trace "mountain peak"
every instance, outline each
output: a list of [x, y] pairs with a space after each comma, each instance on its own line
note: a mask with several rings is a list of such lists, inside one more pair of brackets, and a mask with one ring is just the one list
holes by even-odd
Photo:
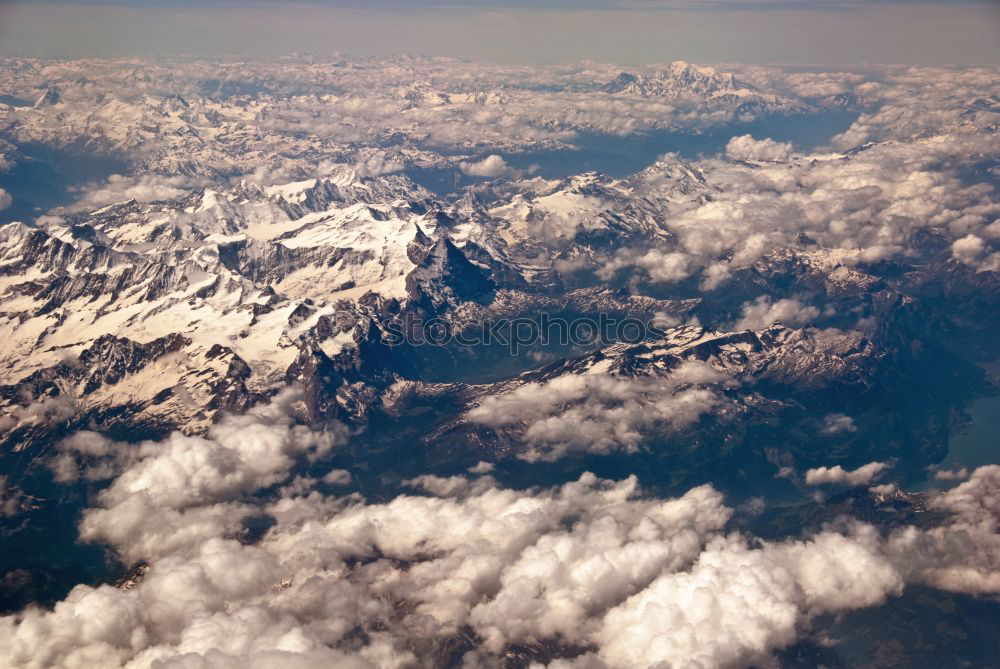
[[670, 63], [665, 69], [656, 70], [652, 75], [622, 72], [604, 88], [607, 92], [630, 94], [645, 97], [705, 95], [710, 96], [741, 90], [753, 90], [753, 87], [738, 80], [730, 73], [721, 72], [712, 67], [694, 65], [682, 60]]
[[33, 107], [37, 109], [56, 105], [61, 101], [61, 97], [55, 89], [51, 88], [47, 88], [43, 94], [37, 99]]

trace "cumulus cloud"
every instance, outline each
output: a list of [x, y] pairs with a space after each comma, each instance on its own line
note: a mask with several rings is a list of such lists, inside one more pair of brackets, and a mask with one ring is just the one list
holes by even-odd
[[469, 420], [498, 429], [517, 430], [528, 447], [519, 457], [530, 460], [553, 460], [572, 452], [608, 453], [617, 450], [634, 452], [652, 428], [678, 430], [690, 425], [724, 400], [711, 386], [732, 380], [705, 363], [689, 360], [669, 374], [644, 377], [620, 377], [603, 374], [564, 375], [544, 383], [529, 382], [506, 394], [488, 397], [468, 414]]
[[332, 469], [322, 477], [322, 481], [327, 484], [337, 486], [344, 486], [349, 484], [353, 478], [348, 470], [338, 469]]
[[468, 472], [474, 474], [487, 474], [493, 471], [495, 467], [492, 463], [484, 461], [480, 461], [475, 465], [467, 469]]
[[804, 326], [809, 324], [819, 317], [820, 313], [816, 307], [804, 304], [796, 298], [786, 298], [773, 302], [768, 296], [762, 296], [743, 305], [741, 318], [735, 323], [734, 328], [738, 330], [758, 330], [766, 328], [773, 324], [778, 323], [795, 328]]
[[865, 76], [857, 73], [839, 72], [800, 72], [798, 73], [781, 73], [777, 76], [784, 84], [789, 86], [797, 95], [810, 98], [819, 98], [835, 96], [851, 92], [857, 85], [864, 82]]
[[0, 211], [1, 211], [9, 207], [13, 202], [13, 198], [7, 191], [0, 187]]
[[462, 172], [468, 175], [472, 176], [492, 178], [502, 176], [510, 176], [520, 173], [506, 163], [503, 157], [494, 154], [476, 162], [462, 161], [459, 166]]
[[172, 176], [167, 175], [145, 174], [137, 176], [129, 176], [114, 174], [104, 184], [94, 184], [80, 190], [82, 194], [74, 206], [81, 207], [90, 207], [101, 206], [128, 200], [136, 200], [142, 202], [168, 200], [181, 197], [200, 185], [204, 184], [204, 180], [180, 175]]
[[[179, 547], [170, 545], [171, 538], [194, 543], [224, 527], [229, 522], [225, 506], [249, 494], [285, 481], [298, 460], [314, 459], [330, 452], [343, 438], [343, 428], [317, 433], [291, 421], [291, 405], [298, 401], [298, 390], [286, 389], [271, 402], [240, 416], [228, 416], [211, 428], [205, 438], [175, 433], [163, 441], [129, 446], [114, 443], [92, 433], [80, 433], [60, 443], [61, 457], [80, 457], [84, 477], [91, 478], [119, 467], [121, 472], [99, 497], [100, 506], [86, 512], [80, 528], [81, 537], [122, 547], [123, 556], [133, 561]], [[68, 478], [66, 463], [57, 456], [54, 467], [58, 478]]]
[[972, 234], [970, 234], [962, 238], [955, 240], [952, 245], [952, 255], [955, 259], [967, 264], [972, 264], [984, 251], [986, 247], [984, 241], [980, 238]]
[[735, 160], [758, 160], [765, 161], [786, 158], [792, 151], [792, 145], [788, 143], [778, 142], [769, 138], [755, 139], [750, 134], [731, 138], [726, 147], [726, 157]]
[[909, 527], [900, 528], [889, 537], [888, 554], [902, 566], [908, 579], [925, 583], [944, 590], [973, 594], [996, 593], [1000, 590], [1000, 466], [990, 465], [975, 469], [969, 480], [930, 500], [930, 507], [951, 515], [947, 523], [925, 530]]
[[90, 481], [106, 480], [112, 478], [136, 451], [129, 444], [114, 441], [99, 433], [90, 431], [80, 431], [57, 443], [57, 454], [48, 460], [47, 465], [52, 471], [56, 481], [62, 483], [70, 482], [82, 479]]
[[[192, 475], [175, 440], [144, 444], [149, 453], [125, 469], [103, 498], [104, 508], [88, 511], [83, 534], [95, 518], [125, 527], [101, 536], [123, 554], [149, 563], [139, 584], [130, 589], [79, 586], [50, 613], [34, 609], [0, 620], [1, 658], [5, 666], [191, 666], [257, 665], [399, 667], [413, 665], [415, 652], [429, 652], [470, 624], [490, 652], [498, 655], [507, 644], [548, 637], [584, 640], [596, 617], [667, 570], [686, 568], [697, 556], [709, 534], [721, 530], [731, 514], [716, 491], [704, 485], [675, 500], [641, 499], [635, 478], [615, 483], [587, 474], [576, 482], [548, 490], [513, 491], [499, 488], [488, 478], [477, 484], [438, 490], [433, 497], [401, 496], [386, 504], [367, 504], [352, 498], [325, 498], [311, 491], [253, 508], [238, 501], [251, 486], [271, 483], [286, 467], [266, 456], [264, 467], [243, 460], [235, 469], [252, 469], [235, 487], [211, 464], [203, 477], [213, 479], [185, 503], [166, 491], [185, 489]], [[276, 523], [257, 545], [245, 545], [230, 537], [243, 515], [266, 512]], [[154, 491], [138, 505], [146, 512], [141, 519], [119, 491], [141, 480], [152, 485]], [[244, 440], [255, 438], [248, 422], [239, 433]], [[186, 523], [169, 522], [178, 511], [186, 513]], [[354, 633], [363, 629], [367, 642], [359, 645]], [[235, 433], [225, 430], [214, 437], [226, 441]], [[247, 449], [260, 454], [259, 444]]]
[[[953, 242], [951, 247], [952, 257], [960, 263], [974, 268], [978, 272], [990, 271], [995, 272], [1000, 271], [1000, 251], [989, 253], [990, 248], [983, 239], [972, 233]], [[981, 231], [986, 235], [993, 236], [992, 228], [996, 225], [995, 221]]]
[[751, 550], [744, 537], [732, 536], [712, 541], [690, 571], [662, 575], [648, 587], [608, 613], [596, 637], [601, 641], [600, 655], [610, 667], [637, 667], [662, 662], [667, 666], [716, 667], [746, 666], [766, 662], [771, 652], [796, 640], [798, 627], [815, 611], [829, 612], [875, 605], [901, 590], [903, 582], [897, 570], [880, 555], [877, 534], [869, 527], [858, 527], [852, 535], [824, 532], [809, 540], [770, 544]]
[[[433, 664], [447, 648], [464, 652], [467, 666], [496, 666], [511, 646], [544, 645], [554, 650], [551, 667], [613, 669], [646, 666], [727, 667], [766, 662], [773, 651], [793, 643], [814, 616], [876, 605], [914, 581], [961, 592], [1000, 592], [1000, 535], [997, 531], [1000, 467], [977, 469], [970, 481], [927, 502], [947, 516], [944, 525], [927, 529], [904, 527], [884, 536], [870, 524], [849, 520], [805, 537], [768, 541], [726, 530], [733, 513], [719, 492], [706, 484], [670, 500], [644, 495], [634, 476], [615, 482], [589, 474], [555, 487], [517, 490], [502, 487], [491, 476], [418, 477], [407, 484], [426, 492], [373, 503], [356, 494], [325, 496], [302, 475], [286, 487], [298, 461], [320, 458], [340, 441], [339, 433], [307, 431], [286, 418], [298, 396], [292, 390], [244, 417], [226, 419], [203, 438], [173, 437], [133, 446], [131, 455], [91, 434], [70, 438], [59, 449], [84, 457], [113, 459], [120, 470], [84, 516], [80, 531], [85, 538], [104, 541], [138, 568], [125, 586], [79, 585], [49, 611], [34, 607], [0, 619], [0, 665], [12, 667], [315, 667], [400, 668]], [[270, 527], [257, 539], [241, 533], [248, 517], [268, 517]], [[681, 376], [704, 381], [705, 370], [690, 368]]]
[[695, 166], [681, 162], [659, 163], [629, 182], [630, 198], [622, 200], [634, 215], [637, 194], [659, 204], [654, 212], [668, 212], [656, 226], [667, 238], [651, 252], [613, 251], [605, 269], [595, 268], [604, 279], [629, 266], [656, 275], [655, 281], [675, 281], [700, 274], [702, 290], [717, 290], [739, 271], [770, 259], [781, 261], [794, 253], [811, 265], [847, 273], [865, 265], [892, 258], [920, 258], [929, 252], [919, 241], [923, 230], [934, 230], [955, 244], [953, 256], [979, 271], [1000, 271], [1000, 256], [991, 227], [1000, 212], [1000, 205], [990, 184], [969, 183], [960, 166], [973, 163], [971, 156], [997, 153], [1000, 145], [991, 135], [962, 129], [943, 136], [911, 142], [894, 142], [871, 145], [847, 155], [791, 156], [787, 159], [750, 165], [708, 159]]
[[822, 432], [826, 434], [853, 433], [857, 431], [857, 427], [852, 417], [843, 414], [835, 413], [824, 416]]
[[[867, 81], [853, 85], [853, 92], [866, 100], [872, 110], [861, 114], [848, 130], [833, 139], [833, 145], [839, 149], [848, 149], [867, 142], [893, 140], [901, 140], [945, 134], [962, 126], [984, 128], [997, 121], [998, 113], [988, 106], [970, 110], [969, 102], [979, 97], [996, 86], [996, 72], [988, 68], [968, 68], [961, 70], [939, 67], [902, 67], [884, 66], [877, 81]], [[924, 104], [914, 104], [915, 100], [923, 100]]]
[[876, 495], [885, 496], [892, 495], [898, 491], [898, 486], [893, 483], [887, 483], [869, 487], [869, 492]]
[[609, 280], [613, 278], [617, 272], [625, 268], [634, 267], [645, 271], [652, 282], [659, 283], [675, 283], [689, 277], [693, 270], [691, 257], [683, 253], [665, 251], [656, 248], [641, 252], [629, 249], [621, 249], [597, 271], [597, 276], [602, 279]]
[[965, 467], [961, 467], [954, 469], [938, 469], [934, 471], [934, 478], [938, 480], [947, 481], [961, 481], [967, 479], [969, 476], [969, 470]]
[[376, 155], [370, 157], [355, 164], [354, 168], [358, 175], [362, 177], [374, 177], [401, 172], [405, 168], [401, 162], [387, 158], [381, 155]]
[[868, 484], [886, 470], [890, 466], [883, 462], [872, 462], [849, 472], [839, 465], [831, 467], [821, 467], [807, 470], [805, 480], [808, 485], [837, 484], [853, 486], [859, 486]]

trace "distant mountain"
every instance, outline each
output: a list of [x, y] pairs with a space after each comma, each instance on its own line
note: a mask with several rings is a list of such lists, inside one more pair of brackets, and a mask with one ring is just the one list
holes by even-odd
[[668, 68], [656, 71], [650, 75], [621, 72], [614, 81], [606, 86], [606, 90], [613, 93], [624, 93], [643, 96], [700, 95], [711, 97], [725, 92], [744, 91], [754, 91], [753, 87], [739, 81], [733, 74], [719, 71], [712, 67], [704, 67], [693, 65], [683, 61], [674, 61]]
[[740, 112], [752, 112], [759, 113], [804, 111], [808, 107], [799, 101], [759, 89], [736, 78], [732, 73], [722, 72], [712, 67], [693, 65], [683, 61], [675, 61], [666, 69], [657, 70], [650, 74], [621, 72], [614, 80], [603, 87], [604, 91], [614, 94], [637, 96], [647, 98], [692, 98], [704, 100], [706, 104], [735, 109]]

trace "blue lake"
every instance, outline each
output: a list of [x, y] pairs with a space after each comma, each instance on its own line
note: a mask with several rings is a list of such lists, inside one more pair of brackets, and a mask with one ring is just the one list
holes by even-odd
[[[649, 166], [665, 153], [677, 153], [681, 158], [692, 161], [723, 153], [728, 142], [734, 137], [749, 134], [758, 139], [769, 138], [783, 142], [791, 142], [798, 151], [812, 151], [828, 145], [834, 136], [847, 130], [858, 116], [858, 112], [839, 110], [817, 114], [773, 115], [750, 122], [729, 124], [700, 133], [660, 130], [623, 136], [594, 133], [580, 133], [571, 141], [575, 148], [562, 150], [513, 153], [487, 150], [473, 156], [476, 160], [497, 152], [509, 164], [518, 169], [532, 169], [534, 174], [552, 180], [594, 170], [616, 178], [624, 178]], [[450, 194], [462, 187], [487, 179], [471, 177], [454, 168], [410, 169], [406, 173], [418, 183], [439, 194]], [[441, 147], [429, 147], [441, 151]]]
[[16, 221], [31, 222], [40, 215], [55, 207], [71, 204], [80, 196], [75, 189], [87, 183], [104, 181], [112, 174], [125, 172], [127, 168], [124, 160], [71, 151], [61, 151], [42, 146], [20, 145], [19, 149], [24, 157], [10, 172], [0, 174], [0, 186], [13, 197], [12, 205], [0, 212], [0, 224]]
[[1000, 396], [993, 396], [978, 400], [967, 411], [972, 421], [950, 437], [948, 455], [941, 464], [941, 468], [950, 469], [964, 467], [973, 468], [990, 464], [1000, 464]]
[[580, 134], [573, 142], [579, 150], [550, 151], [537, 153], [503, 154], [508, 163], [522, 169], [537, 165], [539, 175], [548, 178], [558, 178], [589, 171], [597, 171], [616, 178], [626, 177], [650, 165], [665, 153], [676, 153], [689, 161], [721, 154], [732, 137], [750, 134], [758, 139], [769, 138], [783, 142], [791, 142], [798, 151], [811, 151], [828, 144], [834, 136], [847, 130], [858, 116], [856, 112], [836, 111], [819, 114], [764, 117], [753, 122], [730, 124], [699, 133], [660, 130], [623, 137], [596, 133]]

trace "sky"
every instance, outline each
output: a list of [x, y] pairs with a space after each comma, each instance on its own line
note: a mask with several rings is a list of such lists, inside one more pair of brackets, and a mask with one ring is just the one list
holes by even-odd
[[310, 2], [279, 2], [259, 0], [172, 0], [42, 2], [0, 0], [0, 53], [51, 57], [175, 55], [179, 54], [269, 57], [297, 52], [342, 53], [362, 55], [424, 54], [506, 62], [565, 62], [586, 59], [634, 64], [683, 59], [705, 62], [834, 64], [891, 63], [930, 65], [1000, 64], [1000, 0], [631, 0], [318, 0]]

